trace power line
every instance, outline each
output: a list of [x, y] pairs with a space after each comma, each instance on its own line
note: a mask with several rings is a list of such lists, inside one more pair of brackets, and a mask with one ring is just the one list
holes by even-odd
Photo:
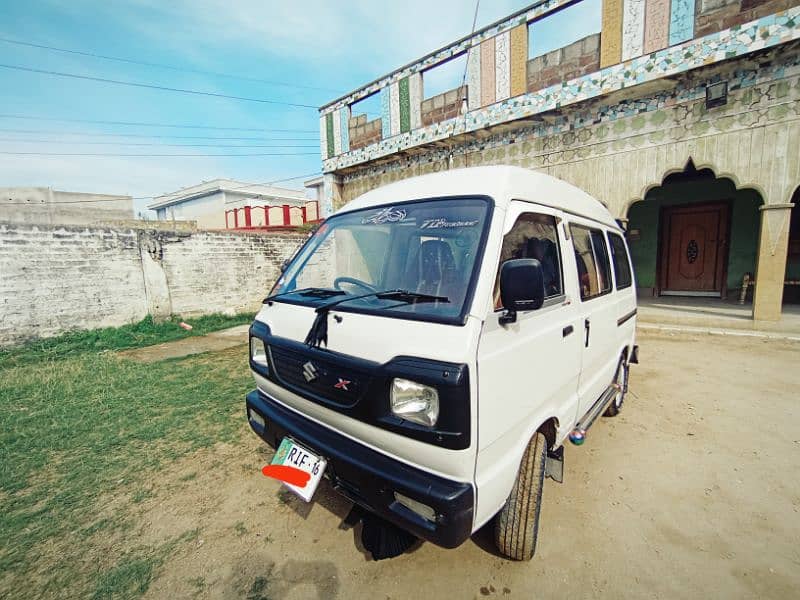
[[[62, 135], [96, 137], [111, 137], [134, 138], [163, 139], [217, 140], [240, 141], [318, 141], [319, 137], [291, 138], [282, 137], [278, 138], [260, 136], [252, 137], [187, 136], [173, 135], [143, 134], [104, 133], [96, 132], [84, 132], [41, 130], [19, 129], [10, 129], [0, 128], [0, 132], [5, 133], [35, 134], [48, 135]], [[26, 141], [25, 138], [20, 138], [14, 141]]]
[[39, 116], [8, 114], [0, 114], [0, 118], [43, 121], [70, 122], [130, 126], [151, 127], [201, 129], [236, 131], [286, 132], [303, 133], [314, 133], [318, 134], [318, 130], [277, 129], [227, 127], [187, 124], [170, 124], [146, 122], [124, 121], [91, 120], [87, 119], [69, 119]]
[[70, 153], [48, 152], [24, 152], [0, 151], [0, 155], [39, 156], [72, 156], [95, 157], [248, 157], [271, 156], [303, 156], [318, 155], [320, 152], [286, 153], [252, 153], [222, 154], [216, 153], [200, 154], [196, 153], [192, 154], [145, 154], [123, 153]]
[[100, 54], [96, 53], [55, 47], [1, 37], [0, 41], [13, 44], [84, 56], [126, 63], [192, 73], [268, 84], [273, 85], [328, 92], [339, 94], [344, 93], [340, 90], [282, 82], [231, 74], [190, 68], [137, 60]]
[[0, 64], [1, 69], [2, 68], [49, 75], [120, 85], [141, 88], [151, 89], [212, 97], [246, 101], [266, 104], [287, 106], [301, 108], [307, 108], [317, 110], [317, 106], [273, 100], [229, 95], [218, 93], [156, 85], [133, 82], [69, 73], [31, 68], [16, 65]]
[[307, 145], [287, 144], [188, 144], [151, 143], [135, 142], [114, 142], [71, 140], [24, 139], [0, 138], [0, 142], [14, 142], [26, 144], [36, 143], [47, 144], [101, 145], [122, 146], [150, 146], [186, 148], [193, 147], [232, 148], [318, 148], [318, 144]]
[[[43, 205], [62, 204], [80, 204], [102, 202], [153, 199], [157, 196], [153, 196], [131, 197], [127, 196], [116, 198], [58, 201], [58, 202], [39, 203]], [[228, 191], [240, 191], [257, 186], [264, 186], [301, 179], [305, 179], [319, 175], [315, 171], [314, 173], [286, 178], [274, 180], [266, 182], [250, 184], [236, 188], [232, 188]], [[4, 203], [0, 202], [0, 207], [18, 205], [33, 205], [29, 202], [10, 202]]]

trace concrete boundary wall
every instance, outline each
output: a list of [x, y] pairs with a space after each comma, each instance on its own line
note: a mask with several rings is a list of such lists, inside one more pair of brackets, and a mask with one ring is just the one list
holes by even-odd
[[162, 231], [127, 228], [107, 228], [0, 223], [0, 346], [17, 344], [32, 339], [54, 336], [66, 331], [121, 325], [140, 320], [150, 313], [161, 318], [175, 313], [188, 316], [220, 312], [231, 313], [257, 310], [263, 298], [279, 275], [281, 263], [293, 253], [306, 238], [301, 234]]

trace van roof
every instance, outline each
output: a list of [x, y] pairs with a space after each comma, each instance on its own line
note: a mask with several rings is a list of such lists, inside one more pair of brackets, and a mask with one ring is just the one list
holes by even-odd
[[486, 195], [493, 198], [497, 206], [505, 210], [512, 199], [525, 200], [542, 204], [619, 228], [613, 217], [603, 204], [580, 189], [564, 181], [540, 172], [513, 166], [483, 166], [456, 169], [414, 177], [391, 183], [365, 193], [345, 205], [337, 213], [415, 199], [452, 196], [475, 195]]

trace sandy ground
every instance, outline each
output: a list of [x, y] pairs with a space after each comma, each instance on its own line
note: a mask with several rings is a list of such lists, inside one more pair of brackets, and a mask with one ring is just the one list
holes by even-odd
[[603, 596], [613, 598], [791, 598], [800, 591], [800, 481], [797, 477], [800, 454], [800, 411], [798, 405], [800, 344], [770, 340], [656, 334], [641, 335], [641, 365], [633, 368], [628, 399], [620, 417], [598, 421], [583, 447], [566, 447], [565, 483], [546, 482], [537, 555], [531, 562], [514, 564], [495, 555], [489, 531], [481, 531], [458, 549], [448, 551], [426, 543], [393, 560], [373, 562], [361, 551], [358, 531], [341, 527], [350, 505], [323, 483], [313, 504], [303, 504], [259, 472], [271, 455], [257, 437], [243, 429], [243, 444], [217, 447], [182, 462], [152, 482], [157, 495], [142, 504], [137, 543], [157, 542], [199, 527], [200, 536], [180, 549], [165, 565], [147, 593], [147, 598], [381, 598], [577, 598]]

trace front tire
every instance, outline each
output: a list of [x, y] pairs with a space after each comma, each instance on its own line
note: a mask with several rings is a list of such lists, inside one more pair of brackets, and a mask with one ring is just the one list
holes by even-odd
[[547, 453], [547, 442], [543, 433], [537, 432], [525, 450], [517, 477], [505, 506], [498, 514], [495, 521], [495, 542], [498, 549], [504, 556], [514, 560], [530, 560], [534, 555], [537, 541], [539, 520], [545, 476], [545, 465]]

